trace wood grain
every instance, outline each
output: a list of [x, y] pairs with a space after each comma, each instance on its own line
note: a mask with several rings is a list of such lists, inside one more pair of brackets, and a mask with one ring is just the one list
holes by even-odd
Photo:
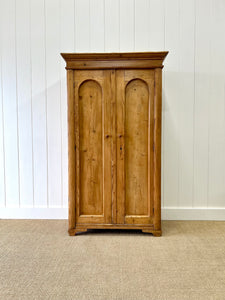
[[76, 224], [89, 223], [111, 223], [112, 215], [111, 199], [112, 181], [111, 183], [112, 173], [112, 166], [111, 161], [112, 151], [111, 114], [111, 95], [110, 91], [111, 85], [111, 72], [107, 70], [94, 71], [94, 70], [75, 71], [75, 78], [74, 83], [76, 110], [75, 108], [76, 162]]
[[150, 61], [155, 60], [161, 60], [162, 63], [168, 53], [168, 51], [162, 51], [160, 52], [137, 52], [117, 53], [61, 53], [61, 55], [65, 60], [67, 62], [72, 61], [76, 61], [89, 60], [94, 62], [95, 61], [103, 60], [114, 61], [114, 62], [118, 60], [144, 60], [146, 59]]
[[161, 230], [161, 126], [162, 104], [162, 73], [161, 69], [157, 68], [155, 71], [155, 86], [154, 109], [154, 172], [153, 176], [154, 180], [154, 188], [153, 186], [154, 192], [154, 229], [158, 231], [159, 230]]
[[111, 100], [111, 124], [112, 144], [112, 223], [116, 224], [117, 222], [117, 171], [117, 160], [116, 156], [117, 152], [116, 147], [117, 143], [116, 134], [116, 72], [117, 71], [114, 70], [110, 71], [111, 81], [110, 79], [111, 86], [110, 90]]
[[75, 69], [79, 70], [86, 69], [86, 70], [93, 69], [99, 70], [100, 69], [114, 69], [112, 68], [121, 69], [153, 69], [157, 67], [163, 67], [162, 64], [162, 60], [158, 59], [159, 60], [138, 60], [132, 59], [128, 60], [122, 59], [124, 60], [113, 60], [115, 61], [109, 60], [110, 61], [102, 60], [92, 60], [94, 61], [88, 60], [80, 60], [82, 61], [76, 60], [72, 60], [67, 62], [67, 66], [66, 69]]
[[69, 212], [68, 223], [68, 230], [74, 229], [75, 225], [75, 188], [76, 184], [75, 177], [75, 162], [76, 164], [75, 155], [75, 114], [74, 91], [73, 87], [74, 77], [74, 71], [71, 70], [67, 72], [67, 89], [68, 121], [68, 174], [68, 195], [69, 209], [68, 214]]
[[148, 215], [148, 121], [149, 99], [149, 93], [147, 84], [143, 81], [139, 79], [135, 79], [127, 84], [125, 94], [125, 150], [125, 174], [126, 178], [125, 183], [125, 198], [126, 214], [131, 215]]
[[154, 106], [154, 70], [118, 70], [116, 74], [116, 78], [117, 96], [116, 100], [117, 132], [117, 223], [126, 224], [151, 224], [153, 216], [153, 154]]
[[104, 199], [103, 203], [104, 207], [104, 213], [105, 223], [111, 223], [113, 218], [113, 201], [115, 201], [114, 192], [116, 187], [114, 182], [115, 172], [115, 167], [113, 164], [113, 157], [114, 153], [113, 148], [113, 137], [112, 133], [113, 129], [113, 104], [115, 101], [115, 89], [113, 85], [115, 76], [111, 70], [104, 70], [103, 73], [104, 80], [103, 82], [104, 104], [103, 103], [104, 111], [104, 117], [103, 121], [104, 123], [103, 127], [104, 133], [103, 141], [104, 157], [103, 155], [104, 173], [103, 181], [104, 187]]
[[[89, 228], [109, 228], [140, 229], [144, 232], [152, 233], [156, 236], [161, 235], [161, 133], [162, 61], [160, 66], [152, 70], [152, 67], [140, 69], [128, 69], [121, 70], [117, 68], [96, 70], [86, 70], [68, 71], [68, 108], [69, 166], [69, 197], [73, 203], [69, 203], [69, 234], [74, 235], [80, 231], [85, 231]], [[82, 54], [80, 59], [86, 58], [94, 64], [103, 57], [113, 64], [112, 55], [104, 54]], [[81, 62], [76, 55], [68, 54], [68, 59], [76, 62]], [[138, 54], [139, 60], [145, 61], [146, 57]], [[129, 57], [129, 53], [118, 58]], [[135, 63], [134, 55], [129, 58]], [[118, 54], [114, 54], [117, 63]], [[153, 66], [150, 58], [149, 63]]]
[[102, 141], [102, 136], [103, 132], [102, 127], [103, 123], [102, 108], [102, 94], [100, 85], [96, 81], [88, 80], [81, 84], [78, 91], [79, 103], [79, 115], [80, 119], [79, 123], [80, 145], [79, 149], [80, 161], [80, 170], [79, 168], [80, 176], [80, 214], [85, 215], [103, 215], [103, 164]]
[[116, 194], [117, 200], [116, 204], [117, 220], [117, 224], [124, 224], [125, 220], [125, 183], [124, 160], [124, 130], [125, 108], [125, 87], [124, 74], [124, 70], [117, 70], [116, 73], [116, 130], [116, 154], [117, 174], [116, 183], [117, 181], [116, 190]]
[[169, 52], [138, 52], [134, 53], [61, 53], [62, 57], [66, 60], [66, 69], [125, 69], [129, 68], [130, 69], [146, 69], [159, 67], [163, 68], [163, 61], [166, 56]]

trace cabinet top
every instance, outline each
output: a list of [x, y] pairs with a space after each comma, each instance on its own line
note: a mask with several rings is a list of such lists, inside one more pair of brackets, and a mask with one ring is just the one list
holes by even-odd
[[151, 68], [163, 68], [163, 62], [169, 51], [165, 51], [163, 52], [140, 52], [118, 53], [60, 53], [66, 62], [66, 69], [121, 69], [132, 68], [136, 69], [141, 68], [141, 69], [146, 68], [146, 69]]

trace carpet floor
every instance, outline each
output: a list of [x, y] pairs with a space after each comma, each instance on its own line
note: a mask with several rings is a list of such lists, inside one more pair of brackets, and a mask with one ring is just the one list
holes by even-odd
[[205, 300], [212, 299], [225, 300], [225, 222], [203, 221], [162, 221], [163, 237], [154, 237], [141, 231], [103, 230], [93, 230], [73, 237], [67, 236], [67, 220], [0, 220], [0, 300], [15, 299], [45, 299], [104, 300], [184, 300], [188, 299]]

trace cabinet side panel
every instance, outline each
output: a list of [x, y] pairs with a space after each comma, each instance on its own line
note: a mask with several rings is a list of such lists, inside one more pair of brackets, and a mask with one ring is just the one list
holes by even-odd
[[161, 126], [162, 104], [162, 71], [159, 67], [155, 71], [155, 86], [154, 109], [154, 120], [155, 124], [154, 129], [154, 223], [154, 229], [157, 230], [161, 230]]
[[148, 215], [148, 141], [148, 126], [149, 96], [148, 85], [142, 80], [138, 79], [134, 79], [126, 86], [125, 107], [125, 173], [126, 181], [125, 179], [126, 215]]
[[74, 100], [73, 79], [74, 75], [73, 71], [69, 70], [67, 72], [67, 90], [68, 96], [67, 94], [68, 100], [68, 190], [69, 212], [69, 218], [68, 220], [69, 224], [69, 228], [67, 229], [72, 230], [75, 226], [75, 121], [75, 113]]
[[103, 122], [102, 117], [103, 112], [102, 105], [102, 93], [100, 85], [95, 80], [87, 80], [80, 86], [78, 94], [79, 94], [79, 111], [80, 121], [79, 123], [80, 141], [80, 215], [103, 215], [103, 180], [102, 182], [103, 174], [103, 139], [102, 141], [103, 133], [102, 126]]

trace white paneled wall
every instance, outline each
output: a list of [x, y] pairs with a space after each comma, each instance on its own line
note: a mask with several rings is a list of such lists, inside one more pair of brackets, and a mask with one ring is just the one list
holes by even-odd
[[1, 43], [0, 94], [0, 217], [13, 218], [65, 218], [67, 214], [67, 122], [66, 77], [65, 64], [59, 52], [97, 52], [158, 51], [167, 50], [171, 53], [166, 57], [163, 78], [162, 192], [163, 219], [225, 219], [225, 0], [51, 0], [0, 0]]

